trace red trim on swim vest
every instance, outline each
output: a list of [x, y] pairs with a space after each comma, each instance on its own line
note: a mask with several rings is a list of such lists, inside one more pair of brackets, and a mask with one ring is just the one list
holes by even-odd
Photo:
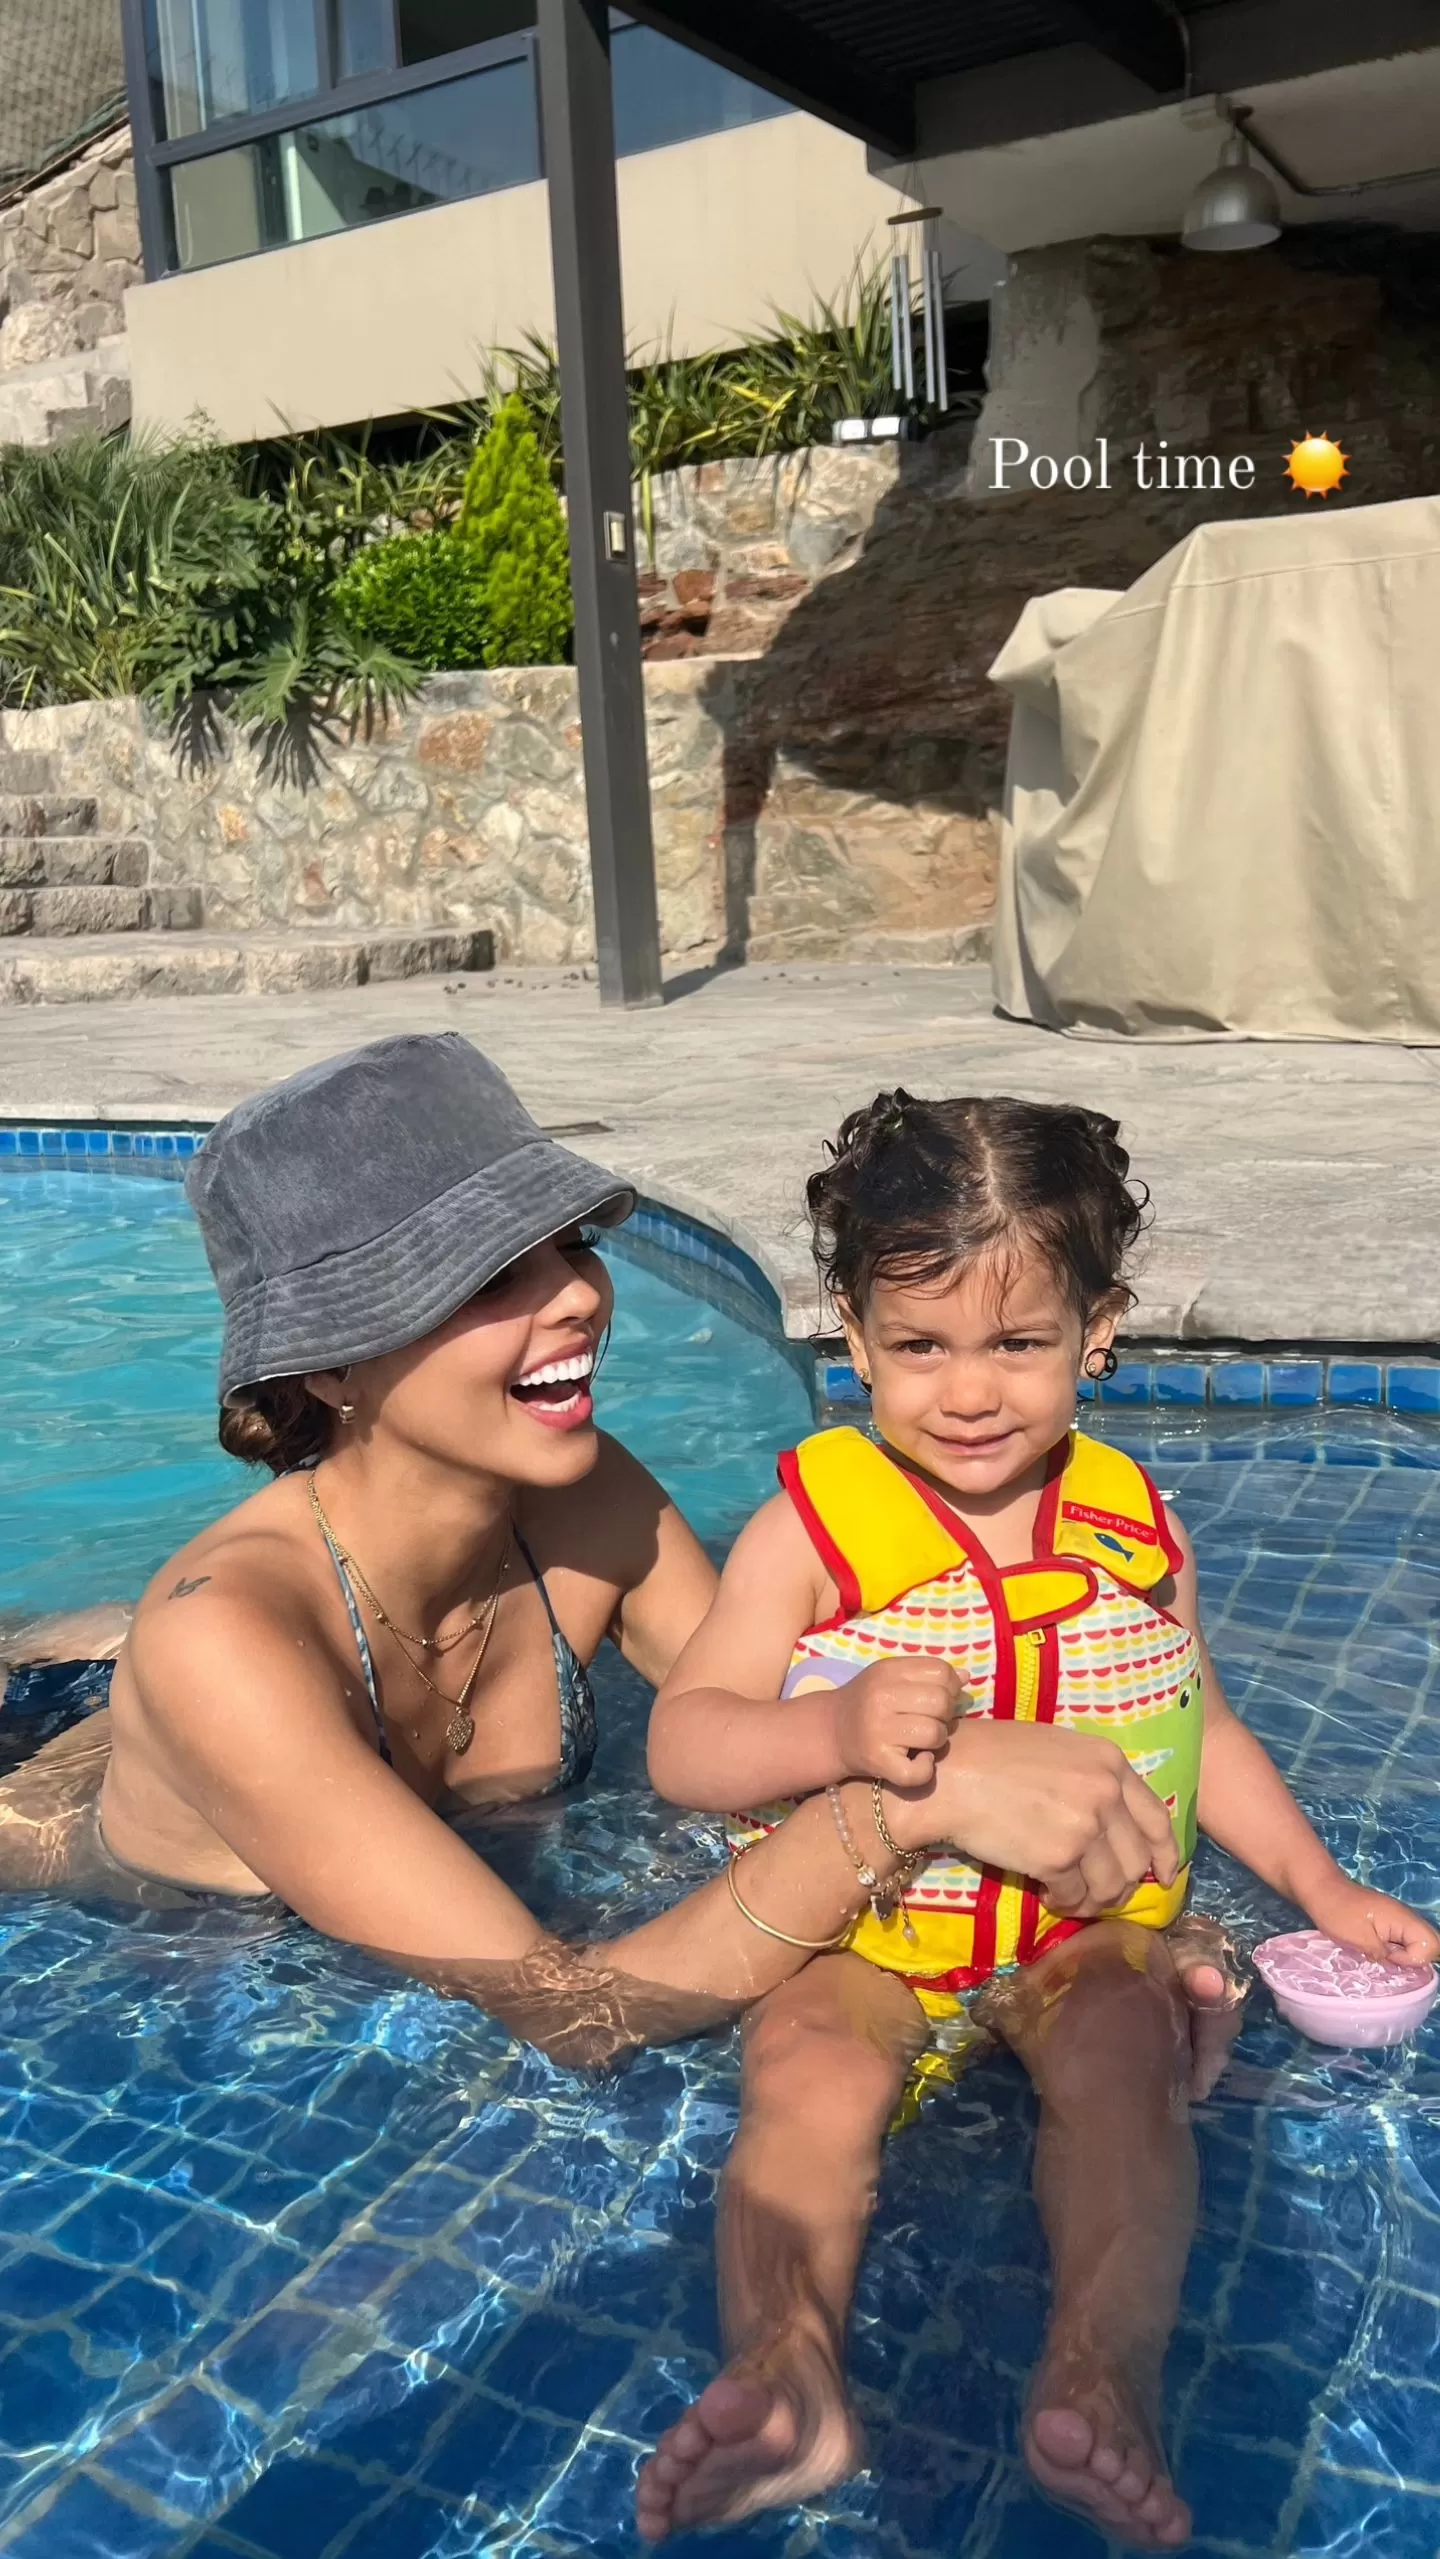
[[[901, 1975], [911, 1989], [940, 1994], [954, 1994], [977, 1988], [994, 1977], [993, 1967], [988, 1971], [972, 1963], [937, 1976]], [[1018, 1959], [1021, 1968], [1026, 1968], [1058, 1944], [1085, 1931], [1093, 1922], [1061, 1918], [1044, 1933], [1030, 1954], [1021, 1954]]]
[[[966, 1556], [975, 1571], [993, 1618], [995, 1649], [995, 1684], [991, 1720], [1013, 1720], [1017, 1702], [1015, 1648], [1008, 1624], [1001, 1579], [985, 1547], [930, 1488], [906, 1470], [901, 1470], [930, 1510]], [[976, 1982], [990, 1977], [995, 1965], [998, 1902], [1007, 1878], [999, 1870], [982, 1868], [982, 1879], [973, 1917], [972, 1964], [966, 1971]]]
[[1024, 1617], [1009, 1616], [1012, 1635], [1039, 1631], [1062, 1622], [1083, 1612], [1095, 1599], [1098, 1587], [1096, 1571], [1085, 1559], [1067, 1556], [1040, 1559], [1039, 1563], [1025, 1563], [1001, 1569], [999, 1576], [1002, 1586], [1007, 1586], [1012, 1579], [1031, 1575], [1039, 1568], [1073, 1573], [1083, 1578], [1086, 1587], [1079, 1597], [1059, 1604], [1055, 1608]]
[[[800, 1471], [798, 1450], [783, 1451], [777, 1462], [777, 1474], [824, 1566], [837, 1587], [840, 1608], [824, 1625], [830, 1627], [862, 1612], [862, 1596], [854, 1569], [831, 1535], [805, 1489]], [[824, 1630], [818, 1625], [806, 1631], [815, 1632]]]
[[1157, 1540], [1169, 1564], [1172, 1575], [1178, 1574], [1184, 1563], [1183, 1551], [1171, 1532], [1164, 1502], [1152, 1479], [1144, 1468], [1136, 1464], [1152, 1504]]
[[[1038, 1684], [1035, 1720], [1037, 1724], [1053, 1725], [1059, 1709], [1060, 1653], [1058, 1643], [1041, 1641], [1038, 1669]], [[1043, 1903], [1039, 1889], [1033, 1879], [1027, 1879], [1022, 1891], [1021, 1915], [1017, 1948], [1017, 1960], [1023, 1965], [1035, 1960], [1041, 1942], [1039, 1932]]]

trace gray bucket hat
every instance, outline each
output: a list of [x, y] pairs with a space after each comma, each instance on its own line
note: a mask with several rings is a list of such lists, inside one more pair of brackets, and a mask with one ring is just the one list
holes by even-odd
[[618, 1225], [636, 1205], [633, 1189], [541, 1133], [499, 1069], [457, 1033], [390, 1037], [304, 1070], [240, 1104], [214, 1127], [188, 1170], [187, 1187], [226, 1315], [219, 1392], [382, 1355], [422, 1338], [531, 1247], [581, 1220]]

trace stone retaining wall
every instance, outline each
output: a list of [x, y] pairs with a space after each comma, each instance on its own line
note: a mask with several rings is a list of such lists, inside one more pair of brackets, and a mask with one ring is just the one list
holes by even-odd
[[102, 138], [54, 178], [29, 190], [0, 214], [0, 441], [48, 444], [58, 433], [119, 427], [129, 415], [128, 365], [124, 335], [124, 292], [142, 277], [132, 146], [127, 126]]
[[[309, 783], [278, 776], [221, 722], [216, 754], [186, 770], [168, 734], [129, 700], [0, 715], [0, 750], [48, 756], [57, 790], [96, 798], [100, 831], [149, 839], [154, 881], [199, 883], [205, 924], [228, 929], [434, 925], [492, 928], [499, 960], [529, 965], [586, 961], [593, 948], [578, 707], [572, 668], [436, 676], [416, 704], [371, 741], [331, 741]], [[909, 774], [903, 806], [885, 796], [895, 782], [854, 739], [848, 768], [822, 778], [786, 748], [766, 705], [763, 662], [712, 660], [647, 669], [647, 709], [663, 940], [669, 954], [729, 949], [735, 956], [949, 958], [968, 946], [993, 900], [987, 823], [958, 818], [943, 779]]]

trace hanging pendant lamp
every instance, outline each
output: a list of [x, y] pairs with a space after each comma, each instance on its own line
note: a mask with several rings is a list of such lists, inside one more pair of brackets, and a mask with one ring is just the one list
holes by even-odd
[[1244, 137], [1233, 129], [1223, 148], [1218, 166], [1198, 185], [1187, 207], [1181, 233], [1182, 244], [1191, 250], [1219, 253], [1249, 250], [1269, 244], [1281, 235], [1280, 207], [1275, 189], [1266, 174], [1252, 165]]

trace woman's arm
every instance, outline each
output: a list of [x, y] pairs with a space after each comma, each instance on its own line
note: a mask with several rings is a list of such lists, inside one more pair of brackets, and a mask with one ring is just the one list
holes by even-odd
[[[808, 1804], [743, 1860], [745, 1916], [723, 1875], [630, 1934], [585, 1951], [561, 1947], [508, 1889], [382, 1762], [347, 1706], [345, 1682], [302, 1611], [287, 1619], [215, 1579], [176, 1611], [162, 1604], [144, 1610], [133, 1639], [135, 1675], [148, 1732], [182, 1794], [255, 1874], [319, 1931], [381, 1953], [441, 1988], [475, 2000], [561, 2059], [596, 2062], [635, 2042], [689, 2033], [782, 1982], [859, 1912], [863, 1888], [824, 1798]], [[1028, 1866], [1053, 1884], [1051, 1903], [1078, 1910], [1109, 1907], [1149, 1869], [1174, 1872], [1173, 1842], [1164, 1809], [1111, 1745], [1083, 1737], [973, 1722], [962, 1726], [927, 1788], [886, 1795], [888, 1826], [902, 1849], [957, 1839], [984, 1862]], [[851, 1831], [882, 1881], [895, 1863], [874, 1828], [869, 1786], [847, 1788]]]
[[677, 1507], [649, 1471], [609, 1434], [600, 1433], [600, 1458], [590, 1474], [562, 1492], [550, 1493], [520, 1518], [564, 1626], [586, 1659], [607, 1635], [647, 1679], [658, 1685], [705, 1614], [718, 1584], [715, 1569]]
[[1420, 1964], [1440, 1957], [1440, 1936], [1412, 1910], [1348, 1878], [1328, 1851], [1261, 1744], [1230, 1708], [1200, 1625], [1196, 1566], [1188, 1535], [1172, 1513], [1169, 1523], [1184, 1558], [1176, 1577], [1174, 1612], [1195, 1633], [1201, 1650], [1205, 1718], [1199, 1804], [1199, 1823], [1208, 1836], [1300, 1909], [1327, 1934], [1381, 1960]]
[[600, 1493], [610, 1506], [612, 1519], [632, 1534], [635, 1552], [627, 1567], [610, 1633], [621, 1652], [653, 1685], [659, 1686], [704, 1618], [719, 1585], [716, 1570], [682, 1513], [640, 1462], [616, 1443], [607, 1443]]

